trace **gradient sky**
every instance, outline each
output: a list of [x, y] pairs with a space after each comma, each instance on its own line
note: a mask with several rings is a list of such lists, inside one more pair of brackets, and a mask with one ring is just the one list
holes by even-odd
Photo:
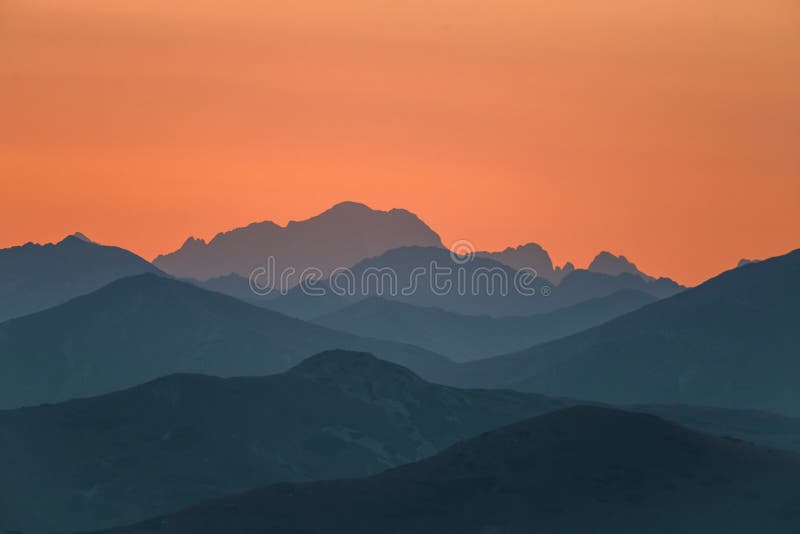
[[732, 266], [740, 257], [766, 257], [800, 247], [800, 3], [795, 0], [498, 0], [481, 2], [445, 0], [296, 0], [289, 2], [118, 0], [0, 0], [0, 248], [29, 241], [50, 242], [78, 230], [101, 242], [123, 246], [149, 258], [176, 249], [188, 235], [204, 237], [258, 220], [305, 219], [342, 200], [357, 200], [379, 209], [403, 207], [417, 213], [449, 242], [468, 238], [483, 250], [539, 241], [557, 261], [585, 265], [601, 248], [626, 255], [647, 272], [693, 284]]

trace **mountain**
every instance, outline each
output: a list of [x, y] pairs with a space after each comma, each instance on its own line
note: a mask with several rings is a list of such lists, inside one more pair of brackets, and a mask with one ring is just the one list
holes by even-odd
[[519, 534], [537, 532], [564, 534], [630, 534], [646, 532], [654, 534], [706, 534], [710, 532], [741, 534], [763, 531], [778, 534], [795, 533], [800, 525], [797, 480], [800, 475], [800, 456], [695, 432], [649, 415], [583, 406], [560, 410], [489, 432], [458, 444], [430, 458], [366, 478], [275, 485], [203, 504], [175, 514], [110, 532], [125, 533], [196, 534], [231, 532], [242, 534], [268, 533], [339, 534], [410, 533], [473, 534]]
[[181, 282], [150, 274], [145, 274], [116, 281], [93, 293], [72, 300], [60, 306], [0, 324], [0, 408], [10, 408], [105, 393], [178, 372], [202, 373], [222, 376], [270, 374], [283, 371], [306, 357], [324, 350], [336, 348], [369, 351], [387, 360], [403, 364], [424, 375], [448, 375], [446, 369], [454, 364], [443, 357], [413, 346], [358, 337], [301, 321]]
[[252, 304], [269, 308], [269, 303], [281, 295], [277, 292], [271, 292], [265, 295], [255, 292], [251, 287], [249, 279], [236, 274], [231, 273], [223, 276], [214, 277], [204, 281], [189, 278], [182, 280], [204, 289], [228, 295]]
[[639, 270], [635, 264], [631, 262], [624, 256], [618, 256], [606, 251], [601, 251], [593, 260], [588, 267], [587, 270], [591, 272], [606, 274], [616, 276], [624, 273], [637, 275], [647, 280], [652, 280], [653, 278]]
[[263, 304], [271, 309], [304, 319], [318, 319], [372, 295], [421, 307], [436, 307], [450, 312], [469, 315], [516, 316], [549, 312], [595, 298], [605, 297], [624, 289], [646, 292], [659, 298], [675, 294], [684, 288], [666, 279], [651, 281], [629, 274], [614, 276], [581, 270], [570, 272], [558, 286], [540, 276], [531, 277], [524, 271], [518, 271], [496, 260], [475, 256], [457, 257], [446, 249], [433, 247], [402, 247], [360, 262], [344, 273], [339, 273], [315, 286], [321, 295], [313, 295], [299, 286]]
[[508, 387], [528, 391], [614, 403], [684, 403], [736, 408], [752, 408], [794, 415], [800, 414], [800, 361], [798, 349], [800, 340], [800, 249], [789, 254], [730, 270], [702, 284], [581, 333], [515, 353], [461, 365], [458, 376], [451, 374], [441, 379], [462, 385]]
[[199, 239], [189, 238], [179, 250], [156, 258], [153, 263], [164, 271], [177, 277], [202, 280], [234, 273], [246, 278], [257, 268], [267, 269], [267, 257], [275, 257], [276, 276], [265, 282], [265, 286], [279, 287], [280, 273], [285, 269], [294, 268], [295, 272], [289, 280], [292, 286], [299, 281], [302, 272], [307, 268], [320, 269], [325, 276], [337, 268], [348, 268], [364, 258], [378, 255], [390, 249], [408, 245], [442, 247], [440, 237], [415, 215], [405, 210], [377, 211], [359, 203], [343, 202], [316, 216], [303, 221], [291, 221], [284, 228], [268, 220], [219, 234], [207, 243]]
[[0, 321], [29, 314], [60, 304], [77, 296], [91, 292], [117, 279], [137, 274], [158, 271], [153, 265], [132, 253], [120, 248], [95, 244], [79, 233], [67, 237], [58, 243], [42, 245], [31, 243], [24, 245], [0, 250]]
[[[15, 459], [0, 470], [0, 527], [32, 533], [111, 527], [174, 511], [199, 502], [272, 483], [363, 476], [430, 456], [457, 442], [509, 423], [570, 406], [574, 401], [499, 390], [461, 390], [427, 382], [406, 369], [363, 353], [331, 351], [310, 357], [283, 374], [262, 377], [224, 378], [186, 374], [172, 375], [109, 395], [0, 412], [0, 457]], [[656, 414], [701, 430], [800, 451], [800, 420], [770, 414], [685, 406], [636, 406], [635, 410]]]
[[622, 290], [632, 290], [645, 292], [659, 299], [673, 296], [686, 288], [667, 278], [653, 279], [630, 273], [623, 273], [615, 275], [596, 272], [580, 269], [576, 269], [564, 277], [554, 294], [564, 302], [575, 303], [589, 299], [603, 297]]
[[379, 256], [360, 261], [345, 273], [339, 273], [318, 285], [324, 294], [312, 295], [299, 286], [269, 303], [271, 309], [306, 319], [318, 318], [370, 296], [379, 296], [417, 306], [435, 306], [451, 312], [466, 314], [517, 315], [535, 312], [542, 308], [549, 309], [550, 304], [542, 293], [542, 287], [551, 285], [547, 280], [536, 278], [526, 282], [535, 294], [528, 296], [514, 289], [514, 281], [518, 272], [500, 262], [479, 257], [460, 259], [444, 248], [415, 246], [392, 249]]
[[530, 243], [516, 247], [508, 247], [502, 251], [496, 252], [478, 252], [477, 255], [481, 257], [489, 258], [509, 266], [516, 270], [527, 268], [531, 268], [535, 270], [539, 276], [556, 284], [560, 283], [563, 277], [574, 269], [573, 263], [568, 262], [562, 267], [554, 267], [548, 252], [536, 243]]
[[651, 295], [640, 291], [623, 290], [605, 297], [594, 299], [547, 313], [521, 317], [496, 317], [459, 314], [432, 307], [421, 307], [377, 297], [369, 297], [315, 320], [317, 324], [362, 336], [369, 336], [419, 346], [446, 356], [457, 361], [465, 361], [517, 350], [579, 332], [658, 300]]
[[565, 402], [532, 395], [501, 391], [459, 390], [426, 382], [406, 369], [362, 353], [336, 351], [315, 355], [284, 374], [274, 376], [226, 379], [199, 375], [173, 375], [109, 395], [0, 413], [0, 457], [11, 459], [0, 471], [0, 527], [29, 533], [99, 528], [141, 520], [224, 495], [279, 482], [363, 476], [427, 457], [453, 444], [495, 427], [566, 406]]

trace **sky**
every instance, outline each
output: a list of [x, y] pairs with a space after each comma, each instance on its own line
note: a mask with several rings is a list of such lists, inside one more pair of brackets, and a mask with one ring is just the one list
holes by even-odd
[[445, 243], [467, 238], [479, 249], [495, 250], [533, 241], [548, 249], [555, 262], [585, 266], [600, 249], [625, 255], [646, 272], [694, 285], [734, 265], [741, 257], [764, 258], [800, 247], [800, 4], [795, 0], [573, 0], [498, 0], [478, 2], [465, 0], [295, 0], [291, 2], [108, 0], [0, 0], [0, 246], [56, 241], [77, 230], [100, 242], [125, 247], [147, 258], [177, 249], [189, 235], [209, 239], [219, 232], [266, 219], [281, 223], [308, 218], [343, 200], [361, 201], [377, 209], [401, 207], [414, 212], [441, 234]]

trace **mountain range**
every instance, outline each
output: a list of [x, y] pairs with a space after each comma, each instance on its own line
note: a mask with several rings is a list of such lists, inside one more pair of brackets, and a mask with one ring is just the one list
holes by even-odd
[[226, 532], [242, 534], [372, 534], [376, 533], [511, 534], [542, 532], [562, 534], [709, 533], [749, 534], [759, 531], [781, 534], [795, 533], [800, 514], [797, 480], [800, 475], [800, 456], [689, 430], [653, 416], [598, 407], [574, 406], [494, 430], [455, 445], [430, 458], [365, 478], [275, 485], [191, 507], [182, 512], [111, 531], [117, 533], [200, 534]]
[[681, 403], [738, 408], [753, 408], [795, 415], [800, 414], [800, 404], [796, 377], [800, 375], [800, 336], [796, 327], [800, 322], [800, 249], [785, 255], [742, 266], [722, 274], [702, 284], [585, 331], [515, 353], [463, 364], [456, 375], [441, 378], [445, 381], [463, 386], [500, 387], [613, 403]]
[[456, 361], [465, 361], [482, 358], [494, 354], [515, 351], [581, 331], [656, 301], [656, 297], [638, 290], [622, 290], [607, 296], [588, 300], [552, 312], [527, 316], [494, 317], [483, 315], [465, 315], [447, 311], [437, 307], [422, 307], [377, 297], [369, 297], [325, 315], [314, 321], [320, 325], [362, 336], [372, 336], [377, 338], [416, 345], [446, 356]]
[[445, 372], [453, 363], [444, 357], [414, 346], [355, 336], [298, 320], [216, 293], [154, 274], [145, 274], [118, 280], [96, 291], [50, 309], [0, 324], [0, 408], [11, 408], [101, 394], [138, 384], [172, 373], [201, 373], [221, 376], [262, 375], [284, 371], [308, 356], [325, 350], [337, 348], [366, 351], [409, 367], [426, 376]]
[[[289, 292], [262, 303], [265, 307], [304, 319], [316, 319], [339, 310], [366, 297], [378, 296], [395, 301], [422, 307], [437, 307], [450, 312], [468, 315], [515, 316], [549, 312], [595, 298], [605, 297], [621, 290], [637, 290], [661, 299], [673, 295], [685, 288], [668, 279], [651, 280], [627, 273], [616, 276], [582, 270], [573, 270], [557, 286], [539, 275], [531, 279], [520, 277], [522, 273], [498, 261], [479, 256], [466, 260], [456, 257], [448, 250], [436, 247], [401, 247], [361, 261], [349, 269], [349, 277], [335, 275], [334, 280], [324, 280], [317, 285], [325, 295], [314, 295], [300, 285]], [[521, 285], [514, 285], [518, 279]]]
[[268, 256], [276, 258], [276, 270], [292, 268], [297, 271], [290, 279], [292, 285], [297, 283], [302, 272], [309, 267], [320, 269], [325, 276], [333, 269], [348, 267], [365, 258], [375, 256], [394, 248], [411, 245], [443, 247], [440, 237], [415, 215], [401, 208], [388, 211], [373, 210], [363, 204], [352, 202], [343, 202], [310, 219], [290, 222], [284, 227], [269, 221], [250, 224], [246, 227], [220, 233], [207, 243], [201, 239], [189, 238], [178, 251], [156, 257], [153, 263], [162, 270], [177, 277], [203, 280], [235, 273], [247, 279], [256, 268], [265, 268]]
[[[13, 458], [0, 473], [0, 527], [32, 533], [112, 527], [175, 511], [196, 503], [278, 482], [301, 482], [365, 476], [429, 457], [454, 444], [500, 426], [574, 405], [576, 401], [501, 390], [463, 390], [426, 382], [407, 369], [364, 353], [330, 351], [310, 357], [283, 374], [261, 377], [229, 378], [182, 374], [172, 375], [132, 388], [102, 396], [0, 412], [0, 457]], [[681, 406], [637, 406], [635, 410], [654, 414], [706, 431], [800, 451], [800, 420], [762, 413]]]
[[272, 483], [361, 476], [430, 456], [446, 447], [500, 425], [562, 407], [566, 403], [534, 395], [499, 391], [459, 390], [425, 382], [406, 369], [362, 353], [335, 351], [313, 356], [287, 372], [272, 376], [228, 379], [199, 375], [173, 375], [108, 395], [0, 413], [0, 456], [15, 459], [0, 471], [0, 527], [29, 533], [98, 528], [128, 523], [181, 508], [197, 502]]

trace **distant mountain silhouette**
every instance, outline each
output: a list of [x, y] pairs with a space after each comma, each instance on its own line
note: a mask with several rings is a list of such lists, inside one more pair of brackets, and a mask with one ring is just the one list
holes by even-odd
[[433, 307], [421, 307], [377, 297], [370, 297], [326, 315], [315, 321], [321, 325], [359, 335], [413, 344], [447, 356], [456, 361], [464, 361], [522, 349], [536, 344], [566, 336], [597, 325], [658, 300], [650, 294], [633, 290], [623, 290], [601, 298], [593, 299], [548, 313], [521, 317], [495, 317], [457, 314]]
[[[424, 307], [437, 307], [450, 312], [470, 315], [515, 316], [549, 312], [591, 299], [608, 296], [623, 289], [639, 290], [660, 298], [674, 294], [684, 288], [668, 279], [649, 281], [635, 275], [626, 274], [614, 276], [580, 270], [573, 271], [557, 286], [539, 275], [529, 283], [536, 293], [529, 296], [515, 290], [514, 281], [518, 271], [496, 260], [476, 256], [470, 261], [455, 261], [449, 250], [433, 247], [402, 247], [357, 263], [351, 270], [358, 289], [353, 295], [332, 294], [329, 284], [324, 281], [319, 285], [327, 291], [325, 297], [310, 296], [298, 287], [263, 304], [271, 309], [304, 319], [316, 319], [339, 310], [368, 296], [381, 296], [391, 300]], [[439, 278], [441, 284], [450, 284], [448, 291], [433, 291], [435, 275], [431, 266], [449, 273]], [[507, 294], [503, 294], [494, 274], [501, 274], [507, 282]], [[412, 286], [412, 279], [416, 282], [413, 290], [405, 294], [403, 290]], [[397, 285], [392, 292], [392, 285], [386, 281], [393, 277]], [[416, 269], [423, 269], [422, 275], [414, 277]], [[472, 286], [477, 280], [477, 292]]]
[[640, 271], [635, 264], [631, 262], [624, 256], [618, 256], [606, 251], [601, 251], [593, 260], [587, 269], [588, 271], [616, 276], [624, 273], [638, 275], [647, 280], [652, 280], [652, 277]]
[[424, 375], [446, 373], [452, 362], [443, 357], [419, 348], [391, 342], [362, 338], [304, 322], [181, 282], [150, 274], [119, 280], [97, 291], [48, 310], [0, 324], [0, 408], [9, 408], [105, 393], [178, 372], [197, 372], [222, 376], [270, 374], [283, 371], [305, 358], [320, 351], [336, 348], [369, 351], [389, 361], [401, 363]]
[[0, 528], [40, 532], [101, 528], [141, 520], [227, 494], [279, 482], [363, 476], [429, 456], [453, 444], [495, 427], [566, 406], [565, 402], [532, 395], [501, 391], [459, 390], [425, 382], [406, 369], [362, 353], [335, 351], [315, 355], [284, 374], [264, 377], [223, 379], [199, 375], [174, 375], [105, 396], [0, 413], [0, 457], [11, 459], [0, 471]]
[[606, 296], [621, 290], [634, 290], [646, 292], [658, 298], [671, 297], [686, 288], [667, 278], [654, 279], [631, 273], [623, 273], [616, 275], [594, 272], [588, 270], [578, 269], [566, 275], [553, 294], [563, 301], [571, 303], [581, 302], [588, 299]]
[[372, 534], [378, 533], [411, 534], [519, 534], [535, 532], [566, 534], [664, 534], [751, 533], [795, 534], [800, 523], [797, 482], [800, 472], [800, 456], [694, 432], [653, 416], [595, 407], [572, 407], [505, 427], [455, 445], [431, 458], [366, 478], [276, 485], [196, 506], [180, 513], [112, 531], [122, 533], [197, 534], [237, 533]]
[[517, 270], [524, 268], [533, 268], [537, 272], [539, 276], [555, 284], [559, 284], [565, 275], [574, 270], [574, 265], [569, 262], [562, 267], [554, 267], [548, 252], [536, 243], [529, 243], [515, 247], [510, 247], [498, 252], [478, 252], [478, 256], [489, 258], [509, 266]]
[[141, 273], [159, 271], [153, 265], [132, 253], [120, 248], [95, 244], [82, 234], [78, 233], [64, 239], [58, 243], [42, 245], [31, 243], [24, 245], [0, 250], [0, 321], [29, 314], [57, 305], [77, 296], [91, 292], [117, 279]]
[[788, 254], [728, 271], [698, 286], [584, 332], [513, 354], [461, 365], [461, 377], [441, 377], [454, 383], [519, 389], [615, 403], [684, 403], [760, 409], [796, 415], [800, 414], [800, 361], [798, 357], [800, 313], [800, 249]]
[[278, 271], [292, 266], [297, 272], [291, 279], [295, 284], [305, 268], [312, 267], [320, 269], [326, 276], [332, 269], [349, 267], [364, 258], [378, 255], [393, 248], [410, 245], [442, 247], [440, 237], [415, 215], [405, 210], [376, 211], [360, 203], [343, 202], [316, 216], [303, 221], [291, 221], [284, 228], [268, 220], [219, 234], [207, 244], [202, 240], [191, 238], [177, 251], [156, 258], [153, 263], [166, 272], [178, 277], [205, 280], [234, 273], [247, 278], [255, 268], [265, 267], [268, 256], [275, 256]]

